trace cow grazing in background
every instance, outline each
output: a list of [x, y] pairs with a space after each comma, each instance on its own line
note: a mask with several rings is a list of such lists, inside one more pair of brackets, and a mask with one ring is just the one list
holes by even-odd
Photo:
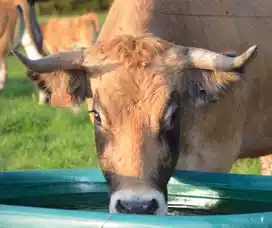
[[[44, 50], [46, 50], [51, 54], [61, 51], [72, 49], [79, 47], [83, 47], [90, 46], [94, 44], [97, 38], [100, 28], [98, 18], [96, 13], [90, 12], [77, 17], [67, 18], [52, 18], [45, 22], [40, 23], [40, 27], [43, 37], [43, 44]], [[60, 90], [54, 92], [52, 97], [52, 92], [49, 88], [45, 87], [43, 80], [39, 80], [38, 74], [28, 71], [27, 74], [28, 78], [32, 79], [37, 86], [40, 92], [44, 94], [50, 99], [50, 103], [53, 105], [70, 107], [72, 104], [72, 109], [75, 113], [79, 110], [76, 104], [70, 95], [66, 93], [61, 93]]]
[[48, 51], [50, 54], [65, 50], [73, 49], [74, 47], [81, 46], [90, 46], [94, 44], [97, 38], [100, 29], [98, 19], [96, 13], [87, 13], [78, 17], [66, 18], [54, 18], [50, 19], [46, 22], [40, 23], [40, 27], [43, 35], [44, 41], [44, 49]]
[[[226, 27], [220, 26], [209, 33], [211, 49], [217, 48], [221, 52], [231, 48], [241, 55], [233, 56], [189, 45], [197, 41], [195, 45], [200, 45], [205, 37], [196, 34], [203, 34], [202, 25], [197, 27], [199, 20], [189, 17], [185, 19], [175, 11], [186, 12], [187, 9], [201, 5], [196, 9], [201, 9], [202, 1], [131, 0], [128, 5], [127, 0], [115, 0], [111, 8], [96, 44], [92, 47], [60, 52], [38, 60], [31, 60], [16, 51], [14, 53], [29, 70], [37, 73], [39, 80], [44, 81], [52, 91], [64, 90], [71, 94], [75, 102], [82, 102], [86, 99], [92, 98], [88, 104], [91, 121], [94, 123], [96, 146], [101, 168], [109, 186], [110, 194], [110, 213], [128, 213], [165, 215], [167, 211], [167, 184], [175, 169], [222, 172], [229, 172], [237, 158], [258, 156], [272, 149], [272, 141], [266, 139], [272, 137], [272, 120], [271, 91], [272, 78], [258, 72], [260, 68], [257, 63], [260, 57], [254, 59], [257, 46], [253, 46], [247, 50], [249, 43], [241, 44], [231, 36], [225, 36], [218, 41], [217, 36], [226, 31]], [[253, 41], [258, 44], [263, 37], [257, 36]], [[256, 108], [256, 100], [262, 104], [262, 108]], [[209, 1], [210, 7], [216, 2]], [[227, 11], [220, 8], [220, 12]], [[227, 34], [232, 34], [230, 29]], [[244, 12], [248, 9], [244, 7]]]
[[[34, 6], [38, 0], [1, 0], [0, 3], [0, 90], [4, 88], [5, 82], [7, 78], [7, 71], [5, 59], [6, 56], [9, 55], [10, 51], [15, 48], [20, 44], [22, 44], [29, 58], [34, 60], [44, 56], [42, 45], [42, 37], [40, 31], [39, 26], [37, 22]], [[40, 95], [40, 102], [43, 103], [45, 99], [45, 95], [41, 90]]]
[[80, 109], [79, 105], [83, 102], [81, 99], [82, 96], [72, 96], [69, 94], [74, 93], [80, 93], [84, 94], [88, 92], [87, 88], [82, 88], [84, 87], [78, 86], [82, 83], [86, 83], [87, 86], [89, 81], [85, 81], [84, 82], [85, 78], [79, 77], [75, 78], [71, 78], [71, 80], [76, 80], [73, 82], [75, 83], [71, 82], [72, 86], [68, 89], [61, 84], [54, 90], [53, 90], [49, 87], [46, 84], [46, 78], [63, 77], [67, 77], [67, 73], [62, 71], [52, 72], [43, 74], [31, 71], [32, 70], [27, 70], [27, 76], [37, 87], [41, 92], [47, 95], [48, 101], [49, 101], [51, 105], [71, 108], [74, 113], [77, 113]]

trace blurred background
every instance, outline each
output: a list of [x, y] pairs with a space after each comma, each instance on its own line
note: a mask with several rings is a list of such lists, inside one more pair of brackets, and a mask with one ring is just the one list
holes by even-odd
[[113, 0], [47, 0], [49, 1], [42, 2], [36, 5], [37, 14], [43, 16], [41, 15], [48, 16], [58, 16], [80, 14], [85, 13], [89, 11], [97, 11], [101, 12], [103, 11], [107, 11]]

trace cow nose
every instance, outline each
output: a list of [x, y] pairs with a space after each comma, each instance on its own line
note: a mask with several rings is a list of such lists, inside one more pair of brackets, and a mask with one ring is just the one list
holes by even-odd
[[150, 200], [143, 201], [137, 200], [117, 200], [116, 206], [116, 210], [120, 213], [133, 214], [154, 214], [159, 207], [159, 205], [156, 199], [154, 199]]

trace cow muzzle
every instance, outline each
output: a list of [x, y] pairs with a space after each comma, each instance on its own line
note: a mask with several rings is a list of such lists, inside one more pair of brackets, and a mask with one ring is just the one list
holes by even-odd
[[123, 189], [115, 192], [111, 195], [110, 200], [110, 213], [114, 213], [135, 214], [147, 214], [162, 215], [166, 215], [168, 210], [167, 205], [165, 198], [162, 193], [154, 189], [133, 190], [131, 189]]

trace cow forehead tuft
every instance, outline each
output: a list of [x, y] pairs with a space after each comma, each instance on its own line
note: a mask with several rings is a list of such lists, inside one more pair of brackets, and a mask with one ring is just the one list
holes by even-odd
[[94, 48], [94, 53], [102, 59], [110, 59], [111, 61], [115, 61], [121, 63], [125, 66], [129, 68], [143, 68], [147, 66], [151, 62], [154, 57], [159, 55], [167, 50], [171, 46], [168, 42], [156, 37], [149, 34], [145, 34], [145, 35], [137, 37], [130, 35], [120, 35], [113, 38], [108, 41], [103, 41], [97, 42]]

